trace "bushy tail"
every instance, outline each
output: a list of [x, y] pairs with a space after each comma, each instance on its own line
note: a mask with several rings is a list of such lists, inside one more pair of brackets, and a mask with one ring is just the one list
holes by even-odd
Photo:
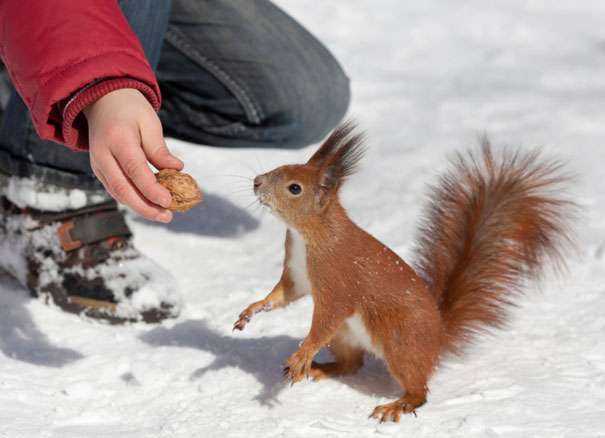
[[538, 277], [548, 258], [559, 268], [563, 267], [570, 238], [566, 225], [573, 214], [574, 205], [562, 197], [561, 186], [567, 179], [561, 172], [561, 165], [553, 161], [543, 161], [538, 152], [525, 153], [506, 151], [498, 159], [494, 158], [489, 142], [485, 139], [479, 154], [457, 155], [452, 163], [452, 167], [433, 189], [430, 205], [421, 228], [418, 244], [419, 259], [416, 267], [419, 273], [428, 283], [439, 304], [445, 328], [444, 349], [457, 354], [473, 334], [489, 326], [499, 326], [504, 322], [505, 306], [511, 305], [526, 279]]

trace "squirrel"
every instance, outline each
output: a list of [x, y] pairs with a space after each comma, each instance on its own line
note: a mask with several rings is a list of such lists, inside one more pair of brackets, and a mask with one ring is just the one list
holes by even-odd
[[[364, 352], [368, 351], [385, 361], [389, 372], [405, 392], [399, 400], [376, 407], [370, 415], [380, 421], [399, 421], [402, 413], [412, 413], [426, 402], [429, 378], [445, 353], [459, 354], [474, 335], [488, 327], [500, 327], [504, 321], [506, 308], [519, 295], [526, 280], [539, 277], [548, 261], [563, 267], [565, 248], [571, 243], [567, 221], [573, 203], [563, 198], [559, 189], [566, 180], [560, 163], [542, 159], [539, 152], [504, 151], [497, 160], [486, 138], [479, 152], [456, 155], [450, 168], [433, 188], [416, 244], [418, 257], [414, 269], [390, 249], [355, 224], [339, 202], [339, 191], [344, 181], [355, 172], [364, 153], [364, 135], [356, 132], [355, 124], [349, 120], [335, 130], [305, 164], [281, 166], [254, 179], [253, 190], [260, 203], [267, 207], [287, 225], [283, 274], [278, 283], [263, 300], [253, 303], [242, 312], [233, 329], [243, 330], [254, 314], [282, 307], [306, 295], [312, 295], [314, 307], [310, 331], [298, 349], [287, 360], [284, 374], [293, 383], [307, 377], [317, 380], [354, 373], [362, 366]], [[316, 363], [312, 359], [324, 345], [328, 347], [334, 356], [334, 362]]]

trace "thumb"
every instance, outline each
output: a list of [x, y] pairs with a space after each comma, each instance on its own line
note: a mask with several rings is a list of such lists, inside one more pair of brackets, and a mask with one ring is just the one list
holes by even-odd
[[152, 123], [142, 124], [140, 129], [141, 133], [141, 141], [143, 149], [148, 160], [152, 165], [158, 169], [170, 169], [181, 170], [184, 166], [183, 162], [171, 153], [167, 147], [163, 134], [162, 127], [159, 118], [154, 113], [155, 119], [150, 122]]

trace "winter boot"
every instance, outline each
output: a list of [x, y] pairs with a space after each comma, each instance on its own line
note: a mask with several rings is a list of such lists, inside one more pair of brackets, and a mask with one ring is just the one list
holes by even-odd
[[41, 205], [63, 208], [62, 211], [39, 210], [28, 206], [27, 197], [6, 182], [6, 176], [4, 184], [0, 183], [0, 226], [0, 267], [18, 279], [32, 294], [67, 311], [116, 323], [131, 321], [155, 322], [178, 315], [181, 305], [175, 278], [139, 252], [132, 244], [131, 233], [121, 212], [113, 200], [90, 205], [90, 197], [80, 190], [57, 189], [54, 193], [41, 193], [39, 189], [29, 195]]

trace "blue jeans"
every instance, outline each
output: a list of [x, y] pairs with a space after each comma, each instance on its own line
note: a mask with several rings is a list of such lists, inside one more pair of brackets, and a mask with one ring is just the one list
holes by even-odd
[[[350, 99], [348, 79], [335, 59], [321, 43], [293, 19], [267, 0], [121, 0], [120, 5], [132, 28], [139, 38], [151, 65], [155, 68], [164, 100], [160, 114], [166, 135], [201, 144], [228, 147], [264, 147], [291, 148], [304, 146], [319, 141], [344, 117]], [[71, 151], [61, 145], [39, 139], [32, 126], [27, 109], [17, 94], [13, 93], [4, 114], [0, 131], [0, 172], [23, 177], [33, 176], [45, 182], [61, 186], [97, 189], [101, 186], [92, 173], [87, 153]]]

